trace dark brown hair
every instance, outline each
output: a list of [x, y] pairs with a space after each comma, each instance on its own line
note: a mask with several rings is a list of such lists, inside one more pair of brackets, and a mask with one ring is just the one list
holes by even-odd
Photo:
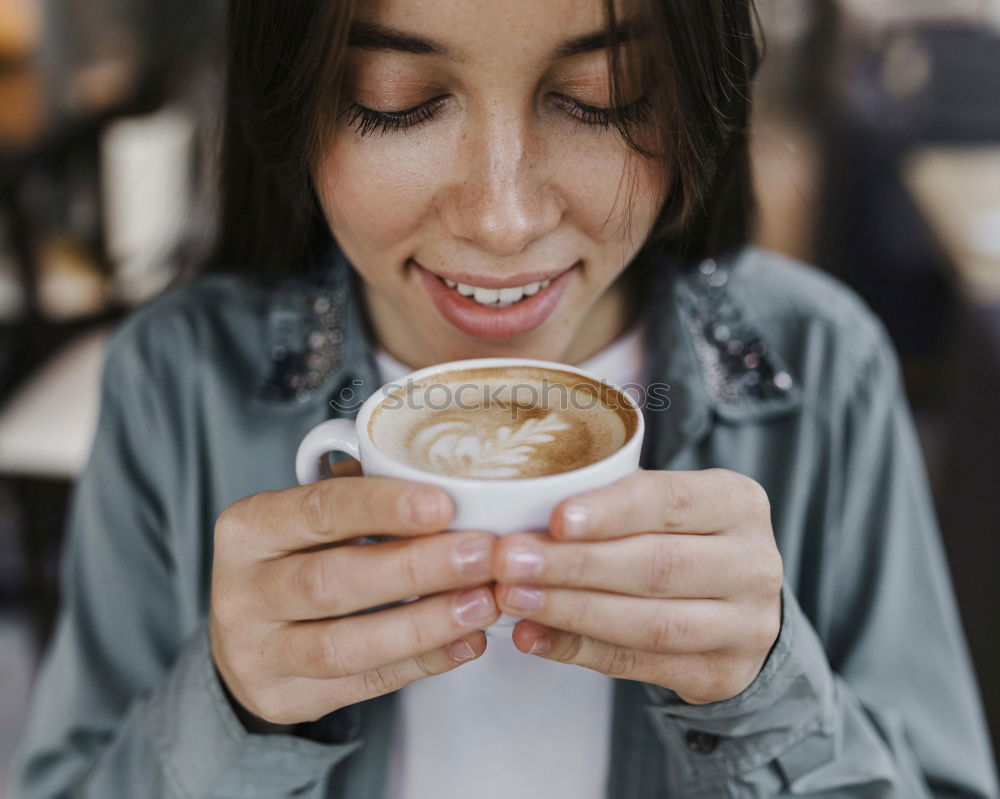
[[[235, 271], [266, 281], [307, 269], [333, 241], [311, 187], [310, 168], [341, 108], [339, 90], [356, 0], [229, 0], [227, 40], [227, 91], [221, 153], [221, 213], [217, 244], [209, 268]], [[754, 209], [747, 139], [751, 84], [760, 58], [753, 0], [622, 0], [623, 16], [641, 34], [624, 59], [620, 45], [621, 24], [611, 0], [604, 0], [612, 96], [615, 107], [623, 107], [641, 91], [644, 112], [639, 122], [623, 118], [613, 123], [629, 146], [642, 157], [660, 159], [670, 180], [669, 192], [646, 245], [664, 248], [686, 261], [722, 255], [747, 243]]]

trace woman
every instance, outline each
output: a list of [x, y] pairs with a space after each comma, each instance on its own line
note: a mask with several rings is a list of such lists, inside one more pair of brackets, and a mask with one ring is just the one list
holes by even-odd
[[[756, 52], [749, 0], [682, 0], [603, 4], [593, 0], [338, 3], [241, 0], [231, 3], [222, 232], [215, 273], [200, 276], [137, 311], [116, 333], [107, 353], [99, 433], [71, 509], [61, 621], [42, 673], [16, 779], [21, 796], [548, 796], [728, 796], [987, 797], [996, 793], [986, 734], [892, 352], [879, 323], [844, 289], [809, 269], [746, 246], [751, 206], [745, 130]], [[351, 413], [381, 382], [433, 362], [483, 355], [517, 355], [581, 363], [615, 381], [669, 384], [670, 409], [651, 411], [643, 471], [606, 489], [570, 499], [553, 512], [550, 531], [497, 539], [486, 531], [445, 531], [453, 510], [447, 496], [431, 487], [351, 474], [295, 488], [291, 462], [301, 436], [328, 415]], [[509, 643], [481, 633], [503, 610], [523, 618]], [[396, 540], [360, 547], [357, 537], [386, 534]]]

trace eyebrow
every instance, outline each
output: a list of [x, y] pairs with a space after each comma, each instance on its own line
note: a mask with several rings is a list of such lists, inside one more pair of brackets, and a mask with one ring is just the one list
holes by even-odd
[[[372, 22], [356, 21], [350, 26], [348, 46], [369, 50], [389, 50], [413, 54], [426, 55], [449, 56], [449, 50], [445, 45], [423, 37], [403, 32], [399, 30]], [[604, 30], [570, 39], [557, 46], [550, 55], [551, 60], [563, 59], [573, 56], [598, 51], [607, 47], [607, 34]], [[622, 25], [617, 33], [616, 43], [620, 45], [632, 40], [640, 38], [644, 35], [635, 25]]]

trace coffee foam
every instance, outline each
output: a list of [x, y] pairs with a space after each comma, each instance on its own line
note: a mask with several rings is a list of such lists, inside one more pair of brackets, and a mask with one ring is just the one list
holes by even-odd
[[575, 373], [537, 367], [498, 367], [452, 371], [392, 389], [369, 419], [368, 434], [377, 448], [391, 457], [420, 470], [457, 477], [484, 479], [517, 479], [561, 473], [586, 466], [613, 454], [629, 440], [637, 429], [637, 412], [619, 390]]

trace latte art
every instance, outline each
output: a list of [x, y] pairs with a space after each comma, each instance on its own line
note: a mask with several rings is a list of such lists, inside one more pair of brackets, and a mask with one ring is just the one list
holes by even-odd
[[416, 434], [410, 448], [415, 460], [425, 463], [435, 472], [479, 478], [513, 478], [522, 477], [532, 458], [541, 458], [540, 449], [557, 442], [559, 434], [571, 430], [571, 425], [561, 419], [557, 411], [539, 419], [528, 419], [519, 425], [501, 424], [490, 436], [480, 422], [456, 421], [433, 422]]
[[497, 370], [482, 369], [456, 372], [399, 389], [374, 412], [368, 426], [374, 444], [386, 454], [416, 468], [443, 475], [481, 479], [512, 479], [543, 476], [573, 470], [601, 460], [621, 448], [635, 430], [635, 412], [616, 390], [571, 373], [545, 369], [508, 367]]

